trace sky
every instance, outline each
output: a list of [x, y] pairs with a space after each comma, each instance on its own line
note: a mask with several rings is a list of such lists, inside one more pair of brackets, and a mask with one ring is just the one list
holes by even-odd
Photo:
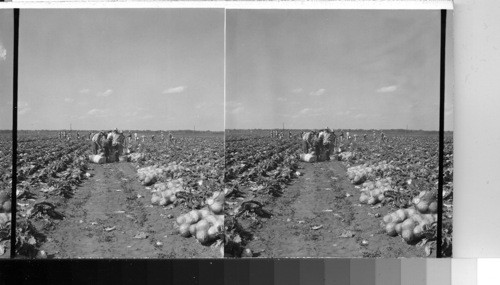
[[[226, 105], [226, 129], [278, 128], [282, 127], [296, 129], [329, 127], [335, 129], [407, 129], [439, 130], [440, 11], [392, 11], [304, 10], [300, 11], [282, 10], [227, 10]], [[451, 32], [447, 37], [447, 70], [445, 130], [453, 130], [452, 47]], [[451, 28], [451, 18], [447, 26]]]
[[20, 41], [18, 115], [18, 129], [70, 129], [96, 130], [117, 128], [124, 130], [170, 130], [189, 129], [219, 131], [224, 130], [224, 11], [219, 9], [80, 9], [28, 10], [23, 9], [20, 16]]
[[13, 104], [13, 89], [13, 23], [13, 10], [0, 9], [0, 103], [0, 130], [12, 130]]

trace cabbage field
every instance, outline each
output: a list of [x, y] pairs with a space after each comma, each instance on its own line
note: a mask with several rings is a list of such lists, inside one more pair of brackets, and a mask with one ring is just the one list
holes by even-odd
[[[68, 141], [59, 140], [57, 132], [43, 131], [24, 131], [18, 133], [18, 162], [16, 254], [28, 258], [161, 258], [222, 257], [223, 221], [221, 214], [224, 201], [223, 173], [224, 169], [224, 137], [222, 133], [204, 132], [173, 132], [175, 143], [160, 140], [160, 132], [136, 131], [141, 135], [146, 135], [146, 140], [132, 143], [129, 155], [118, 163], [95, 164], [88, 161], [91, 151], [89, 138], [78, 140], [74, 137]], [[205, 213], [199, 235], [203, 240], [185, 237], [175, 219], [193, 211]], [[216, 193], [218, 201], [212, 201]], [[149, 139], [154, 133], [156, 140]]]
[[[297, 137], [280, 139], [271, 138], [268, 131], [248, 131], [228, 130], [226, 134], [226, 159], [225, 182], [229, 192], [226, 196], [225, 239], [225, 256], [232, 257], [421, 257], [436, 255], [438, 166], [438, 132], [397, 131], [386, 132], [387, 140], [382, 140], [369, 134], [365, 140], [362, 132], [349, 131], [358, 138], [339, 142], [331, 161], [308, 163], [299, 161], [301, 140]], [[445, 139], [444, 199], [442, 256], [451, 256], [453, 171], [453, 138], [449, 135]]]
[[12, 172], [12, 132], [8, 131], [0, 132], [0, 205], [0, 258], [9, 258], [10, 254], [11, 221], [11, 206]]

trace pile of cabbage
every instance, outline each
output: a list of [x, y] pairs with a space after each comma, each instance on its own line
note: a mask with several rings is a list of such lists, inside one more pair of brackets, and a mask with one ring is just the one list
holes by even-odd
[[223, 212], [224, 196], [224, 192], [220, 191], [215, 191], [212, 196], [205, 201], [206, 206], [198, 210], [194, 209], [187, 213], [180, 216], [176, 219], [176, 222], [179, 227], [178, 230], [181, 236], [186, 237], [194, 236], [201, 244], [206, 245], [222, 237], [224, 229], [224, 217]]

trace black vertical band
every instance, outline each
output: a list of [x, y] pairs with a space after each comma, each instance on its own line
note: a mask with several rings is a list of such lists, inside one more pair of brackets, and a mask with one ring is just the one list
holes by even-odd
[[15, 258], [16, 224], [17, 202], [16, 196], [17, 174], [17, 115], [18, 93], [18, 54], [19, 32], [19, 9], [14, 9], [14, 35], [13, 58], [13, 114], [12, 137], [12, 174], [11, 215], [11, 248], [10, 257]]
[[441, 32], [440, 65], [440, 108], [439, 131], [439, 166], [438, 189], [437, 235], [436, 257], [442, 257], [442, 244], [443, 200], [443, 179], [444, 171], [443, 167], [444, 151], [444, 124], [445, 90], [445, 57], [446, 35], [446, 20], [447, 10], [441, 10]]

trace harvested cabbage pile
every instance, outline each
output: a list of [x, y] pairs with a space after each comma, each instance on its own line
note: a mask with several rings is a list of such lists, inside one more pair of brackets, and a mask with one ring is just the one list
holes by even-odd
[[416, 209], [421, 213], [430, 213], [434, 214], [437, 213], [438, 204], [437, 203], [437, 193], [434, 191], [421, 191], [419, 195], [417, 197], [413, 198], [412, 202], [415, 206]]
[[373, 180], [377, 177], [383, 177], [389, 171], [394, 167], [385, 161], [382, 161], [378, 163], [373, 165], [364, 164], [347, 168], [347, 174], [349, 178], [353, 184], [358, 185], [368, 180]]
[[179, 227], [179, 232], [181, 236], [186, 237], [194, 236], [201, 244], [205, 245], [222, 237], [224, 228], [224, 215], [222, 215], [224, 199], [224, 192], [217, 191], [209, 198], [205, 201], [207, 206], [199, 210], [193, 210], [186, 214], [181, 215], [177, 218], [176, 222]]
[[437, 214], [423, 214], [413, 208], [406, 209], [400, 209], [383, 217], [383, 221], [387, 235], [394, 236], [400, 235], [407, 243], [413, 243], [418, 241], [424, 237], [424, 232], [434, 224], [437, 220]]
[[161, 182], [154, 184], [153, 188], [152, 193], [151, 203], [154, 205], [159, 204], [157, 205], [164, 206], [175, 202], [177, 198], [176, 193], [184, 191], [183, 186], [183, 178], [179, 178], [163, 183]]
[[342, 152], [338, 154], [337, 159], [340, 161], [347, 161], [352, 160], [356, 158], [355, 154], [352, 152]]
[[148, 167], [141, 168], [137, 170], [140, 182], [143, 184], [141, 185], [148, 186], [154, 184], [158, 179], [159, 178], [164, 175], [165, 172], [164, 169], [157, 166], [146, 166]]
[[160, 166], [156, 165], [144, 167], [137, 170], [139, 179], [144, 186], [149, 186], [155, 183], [163, 178], [168, 174], [175, 174], [187, 169], [181, 165], [172, 162], [165, 166]]
[[364, 182], [362, 186], [360, 198], [359, 199], [360, 203], [365, 204], [374, 205], [380, 202], [383, 202], [385, 198], [384, 193], [390, 190], [394, 190], [391, 185], [392, 180], [389, 176], [388, 178], [382, 178], [374, 182], [370, 181], [371, 182]]
[[9, 192], [5, 190], [0, 190], [0, 228], [1, 228], [9, 222], [11, 221], [11, 207], [10, 192]]
[[145, 160], [145, 155], [142, 153], [132, 153], [128, 155], [129, 159], [133, 162], [137, 162]]

